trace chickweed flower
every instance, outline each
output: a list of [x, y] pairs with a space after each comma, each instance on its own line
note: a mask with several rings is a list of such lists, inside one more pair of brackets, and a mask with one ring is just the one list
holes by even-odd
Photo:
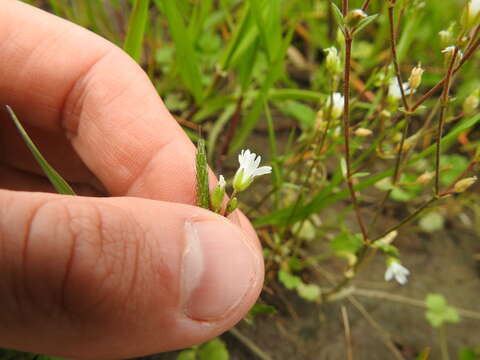
[[[399, 86], [397, 78], [392, 78], [392, 79], [389, 86], [388, 93], [388, 97], [390, 101], [395, 102], [401, 99], [402, 95], [401, 90]], [[405, 95], [410, 95], [413, 91], [410, 87], [410, 86], [408, 82], [404, 82], [403, 84], [403, 88]]]
[[421, 64], [418, 64], [412, 71], [410, 77], [408, 81], [410, 88], [413, 90], [417, 89], [420, 85], [422, 80], [422, 76], [424, 72], [424, 70], [421, 66]]
[[339, 57], [337, 49], [334, 47], [330, 47], [323, 50], [327, 53], [326, 62], [326, 67], [329, 72], [333, 75], [336, 75], [342, 72], [342, 69], [340, 57]]
[[470, 187], [477, 181], [477, 177], [476, 176], [472, 176], [474, 177], [465, 178], [457, 182], [454, 186], [454, 192], [459, 193], [461, 193], [465, 191]]
[[[329, 96], [325, 104], [326, 111], [329, 112], [330, 108], [331, 107], [331, 115], [332, 119], [338, 119], [343, 114], [344, 108], [344, 98], [340, 93], [336, 92]], [[333, 98], [333, 105], [331, 106], [331, 102], [331, 98]]]
[[[450, 61], [451, 57], [452, 57], [456, 50], [456, 46], [448, 46], [442, 50], [442, 53], [444, 53], [447, 61]], [[459, 50], [458, 51], [456, 59], [456, 62], [460, 61], [463, 57], [463, 52]]]
[[263, 166], [259, 167], [261, 160], [261, 156], [254, 153], [247, 149], [248, 150], [242, 150], [238, 157], [239, 162], [240, 166], [236, 173], [234, 177], [233, 183], [233, 187], [236, 192], [242, 191], [248, 188], [253, 181], [255, 177], [271, 173], [272, 169], [270, 166]]
[[389, 281], [393, 279], [394, 278], [398, 283], [402, 285], [406, 284], [408, 280], [407, 278], [410, 274], [410, 272], [406, 267], [402, 266], [399, 260], [395, 258], [389, 258], [387, 261], [387, 265], [388, 265], [387, 269], [385, 273], [385, 281]]

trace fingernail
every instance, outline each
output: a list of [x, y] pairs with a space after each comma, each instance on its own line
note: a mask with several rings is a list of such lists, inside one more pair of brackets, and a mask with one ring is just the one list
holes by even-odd
[[205, 321], [213, 321], [228, 316], [229, 312], [239, 305], [254, 285], [259, 271], [258, 259], [254, 253], [247, 245], [241, 231], [229, 223], [220, 221], [199, 221], [197, 222], [187, 222], [185, 226], [185, 238], [186, 242], [183, 256], [182, 287], [183, 309], [186, 315], [194, 320]]

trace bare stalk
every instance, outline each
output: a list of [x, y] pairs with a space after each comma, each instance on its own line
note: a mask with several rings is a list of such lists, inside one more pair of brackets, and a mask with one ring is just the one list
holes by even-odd
[[438, 124], [436, 144], [435, 172], [435, 196], [438, 197], [440, 193], [440, 186], [439, 182], [440, 168], [441, 142], [446, 115], [448, 107], [449, 96], [451, 83], [454, 67], [459, 51], [458, 47], [455, 47], [454, 53], [452, 54], [450, 62], [447, 73], [446, 80], [442, 96], [441, 104], [440, 117]]
[[365, 243], [369, 242], [366, 228], [363, 222], [352, 178], [353, 175], [351, 163], [350, 148], [350, 79], [352, 42], [353, 40], [349, 29], [346, 29], [345, 34], [345, 58], [344, 81], [344, 107], [343, 120], [345, 153], [346, 169], [346, 179], [358, 224], [362, 233], [363, 239]]

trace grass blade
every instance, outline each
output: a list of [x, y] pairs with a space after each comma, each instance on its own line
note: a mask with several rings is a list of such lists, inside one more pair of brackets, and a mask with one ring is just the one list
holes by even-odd
[[11, 107], [7, 105], [6, 108], [15, 124], [22, 137], [38, 163], [58, 193], [68, 195], [75, 195], [75, 193], [68, 183], [63, 179], [59, 173], [55, 171], [42, 155], [29, 136], [15, 114]]
[[154, 0], [159, 10], [163, 11], [167, 18], [169, 25], [169, 29], [174, 42], [176, 51], [177, 67], [184, 82], [192, 94], [198, 104], [202, 103], [204, 94], [201, 76], [200, 68], [197, 62], [197, 55], [195, 51], [193, 43], [191, 39], [187, 28], [184, 22], [176, 1], [166, 0]]
[[135, 0], [134, 6], [130, 18], [126, 39], [124, 45], [124, 49], [135, 61], [140, 62], [142, 54], [142, 51], [144, 36], [148, 19], [149, 12], [148, 12], [150, 0]]

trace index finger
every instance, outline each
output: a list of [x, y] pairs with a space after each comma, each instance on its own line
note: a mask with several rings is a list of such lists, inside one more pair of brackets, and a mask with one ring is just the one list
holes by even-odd
[[194, 162], [195, 151], [193, 145], [183, 131], [164, 106], [155, 89], [142, 69], [120, 49], [106, 40], [80, 27], [38, 9], [15, 0], [2, 0], [0, 6], [0, 103], [10, 104], [23, 121], [41, 128], [64, 131], [77, 153], [112, 195], [123, 195], [138, 196], [193, 204], [195, 175]]

